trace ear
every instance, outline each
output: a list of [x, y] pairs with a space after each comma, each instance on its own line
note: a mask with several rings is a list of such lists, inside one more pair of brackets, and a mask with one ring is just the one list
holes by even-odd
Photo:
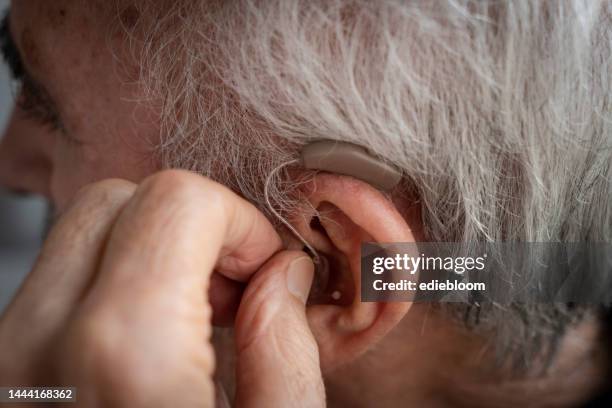
[[422, 237], [419, 207], [408, 200], [392, 199], [388, 195], [357, 179], [340, 175], [319, 173], [304, 188], [305, 204], [290, 221], [298, 231], [328, 262], [329, 277], [316, 276], [319, 282], [313, 285], [312, 301], [307, 311], [310, 326], [318, 342], [322, 369], [327, 371], [355, 359], [379, 341], [397, 325], [411, 307], [410, 302], [360, 302], [360, 278], [361, 242], [415, 242]]

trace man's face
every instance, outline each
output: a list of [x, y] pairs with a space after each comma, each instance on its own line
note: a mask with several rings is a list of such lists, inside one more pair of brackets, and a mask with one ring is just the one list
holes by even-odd
[[17, 190], [41, 193], [49, 197], [61, 212], [79, 187], [97, 180], [113, 177], [124, 178], [136, 182], [158, 169], [153, 149], [159, 135], [158, 115], [153, 108], [137, 102], [142, 96], [142, 92], [134, 82], [134, 69], [126, 64], [124, 38], [120, 30], [109, 30], [110, 24], [129, 24], [135, 17], [133, 11], [120, 15], [118, 21], [113, 21], [108, 10], [102, 10], [104, 2], [96, 2], [95, 6], [88, 2], [32, 0], [12, 2], [9, 16], [10, 38], [4, 38], [5, 50], [16, 73], [20, 77], [22, 84], [17, 106], [0, 145], [0, 184]]

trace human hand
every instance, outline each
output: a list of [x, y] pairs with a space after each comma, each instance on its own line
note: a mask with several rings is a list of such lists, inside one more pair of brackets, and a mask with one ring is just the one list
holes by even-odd
[[[236, 342], [238, 346], [238, 406], [320, 406], [324, 404], [317, 349], [305, 319], [304, 304], [312, 277], [312, 264], [301, 252], [284, 252], [272, 257], [281, 247], [280, 238], [264, 216], [251, 205], [221, 185], [187, 172], [169, 171], [154, 175], [138, 186], [122, 180], [107, 180], [85, 188], [55, 226], [45, 243], [35, 267], [0, 321], [0, 386], [76, 386], [78, 406], [212, 406], [214, 399], [213, 381], [214, 355], [210, 340], [212, 311], [219, 320], [228, 320], [227, 311], [240, 302], [236, 324]], [[236, 281], [249, 282], [241, 301]], [[308, 400], [295, 400], [301, 392], [313, 396]], [[288, 275], [298, 276], [297, 280], [287, 280]], [[297, 275], [289, 265], [298, 265]]]

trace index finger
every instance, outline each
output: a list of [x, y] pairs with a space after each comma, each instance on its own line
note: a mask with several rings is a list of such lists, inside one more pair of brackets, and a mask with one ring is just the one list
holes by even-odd
[[210, 275], [219, 257], [225, 256], [226, 262], [216, 271], [233, 280], [246, 281], [271, 256], [281, 248], [281, 239], [265, 216], [252, 205], [222, 185], [190, 172], [171, 170], [154, 175], [141, 184], [115, 224], [107, 246], [96, 285], [96, 291], [110, 290], [115, 297], [117, 292], [163, 288], [170, 292], [174, 289], [182, 290], [207, 289]]

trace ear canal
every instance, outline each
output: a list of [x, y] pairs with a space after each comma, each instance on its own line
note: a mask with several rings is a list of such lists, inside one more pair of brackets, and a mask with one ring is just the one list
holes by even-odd
[[333, 274], [338, 274], [339, 270], [334, 270], [334, 266], [338, 267], [337, 262], [332, 262], [330, 255], [319, 252], [319, 262], [315, 264], [315, 273], [311, 289], [308, 300], [308, 305], [334, 304], [343, 305], [351, 302], [347, 293], [343, 293], [338, 283], [338, 276]]
[[329, 262], [327, 256], [319, 252], [318, 262], [315, 263], [315, 272], [311, 289], [308, 300], [308, 304], [320, 304], [325, 303], [325, 295], [328, 287], [330, 275]]

